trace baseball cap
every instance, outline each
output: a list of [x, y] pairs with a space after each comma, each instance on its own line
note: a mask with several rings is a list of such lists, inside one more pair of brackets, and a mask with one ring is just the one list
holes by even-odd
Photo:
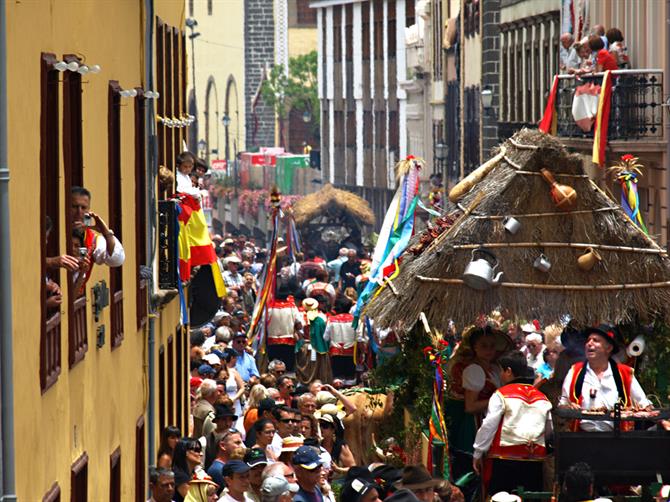
[[368, 480], [360, 477], [357, 477], [344, 485], [341, 494], [342, 500], [353, 502], [359, 502], [371, 489], [376, 488], [376, 485]]
[[216, 373], [213, 367], [208, 364], [203, 364], [198, 367], [198, 371], [199, 375], [203, 376]]
[[284, 477], [276, 476], [268, 476], [263, 481], [261, 487], [261, 493], [266, 496], [271, 497], [277, 497], [287, 492], [296, 493], [299, 491], [299, 486], [294, 483], [289, 483]]
[[267, 465], [268, 461], [266, 455], [262, 449], [258, 448], [250, 448], [246, 453], [243, 459], [246, 464], [251, 468], [263, 465]]
[[322, 462], [318, 450], [309, 446], [303, 446], [298, 448], [294, 454], [292, 459], [292, 463], [308, 470], [313, 470], [321, 466]]
[[236, 473], [241, 474], [248, 472], [250, 470], [250, 466], [244, 462], [240, 460], [231, 460], [226, 463], [225, 464], [222, 469], [222, 476], [229, 477]]
[[210, 365], [212, 366], [221, 364], [221, 361], [219, 356], [213, 353], [209, 353], [204, 356], [203, 359], [205, 361]]

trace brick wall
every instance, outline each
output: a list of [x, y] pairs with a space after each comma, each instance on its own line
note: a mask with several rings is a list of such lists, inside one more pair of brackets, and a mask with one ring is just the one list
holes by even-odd
[[[251, 110], [251, 102], [258, 88], [261, 79], [262, 71], [266, 64], [271, 68], [274, 63], [274, 25], [273, 2], [266, 0], [245, 0], [245, 107], [247, 124], [246, 131], [246, 140], [247, 150], [255, 146], [273, 146], [275, 141], [275, 120], [272, 108], [264, 104], [261, 99], [256, 108], [256, 122]], [[254, 128], [257, 129], [254, 143]]]
[[481, 9], [482, 27], [481, 31], [482, 39], [482, 88], [489, 86], [493, 92], [493, 108], [482, 113], [481, 121], [482, 125], [481, 133], [482, 141], [482, 160], [487, 159], [492, 148], [499, 144], [497, 122], [500, 100], [499, 76], [500, 66], [500, 34], [498, 26], [500, 19], [500, 0], [489, 0], [482, 2]]

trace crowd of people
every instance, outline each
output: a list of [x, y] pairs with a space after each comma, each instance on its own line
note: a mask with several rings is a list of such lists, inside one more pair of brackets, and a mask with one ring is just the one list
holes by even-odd
[[560, 38], [560, 70], [564, 73], [579, 75], [605, 71], [630, 68], [630, 60], [622, 31], [614, 26], [606, 31], [602, 25], [595, 25], [588, 36], [576, 41], [572, 33], [563, 33]]

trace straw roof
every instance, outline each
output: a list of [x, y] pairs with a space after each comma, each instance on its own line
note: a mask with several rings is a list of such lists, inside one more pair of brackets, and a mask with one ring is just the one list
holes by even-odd
[[[403, 258], [400, 275], [369, 304], [366, 312], [380, 325], [409, 329], [423, 311], [432, 327], [445, 328], [450, 319], [461, 325], [469, 324], [480, 314], [504, 308], [516, 316], [540, 319], [544, 324], [564, 320], [567, 314], [580, 323], [611, 322], [616, 323], [659, 316], [670, 320], [670, 260], [665, 251], [636, 227], [617, 204], [603, 192], [584, 174], [581, 158], [566, 151], [557, 139], [539, 132], [524, 129], [502, 145], [506, 153], [489, 174], [477, 184], [459, 201], [461, 210], [456, 220], [418, 254], [406, 252]], [[500, 284], [483, 291], [473, 289], [463, 283], [463, 273], [472, 259], [473, 249], [482, 246], [495, 255], [499, 263], [497, 271], [504, 271]], [[568, 212], [558, 210], [552, 200], [549, 185], [540, 174], [541, 168], [548, 168], [555, 176], [558, 183], [572, 186], [577, 192], [577, 204]], [[587, 272], [577, 267], [577, 259], [591, 245], [603, 259]], [[522, 225], [517, 234], [504, 231], [502, 217], [513, 215]], [[550, 272], [540, 272], [532, 264], [542, 252], [552, 263]], [[423, 235], [416, 235], [411, 244], [419, 244]]]
[[367, 201], [351, 192], [334, 188], [331, 184], [326, 184], [321, 190], [306, 196], [297, 201], [292, 208], [297, 225], [304, 225], [317, 218], [323, 216], [338, 218], [347, 218], [360, 225], [374, 225], [375, 217]]

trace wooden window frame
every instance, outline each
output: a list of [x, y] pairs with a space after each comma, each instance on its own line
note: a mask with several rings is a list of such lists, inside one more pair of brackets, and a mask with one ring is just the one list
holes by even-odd
[[120, 446], [114, 450], [110, 456], [110, 473], [109, 498], [110, 502], [121, 502], [122, 477], [121, 474], [121, 451]]
[[[173, 80], [172, 76], [173, 70], [173, 40], [171, 27], [165, 25], [165, 53], [164, 57], [165, 65], [165, 93], [160, 95], [165, 96], [165, 107], [164, 116], [170, 118], [174, 117], [174, 99]], [[165, 159], [166, 165], [171, 170], [175, 170], [174, 141], [174, 136], [175, 128], [169, 128], [164, 132], [165, 140], [165, 147], [166, 155]]]
[[296, 27], [315, 27], [317, 23], [317, 9], [313, 9], [308, 6], [312, 0], [296, 0], [295, 9], [296, 7]]
[[135, 247], [137, 267], [136, 308], [136, 320], [137, 330], [141, 331], [146, 324], [148, 316], [148, 281], [141, 276], [141, 267], [146, 264], [147, 247], [146, 232], [147, 185], [146, 162], [146, 139], [145, 134], [146, 100], [142, 88], [136, 88], [137, 94], [135, 101], [135, 197], [136, 204], [135, 219]]
[[[164, 34], [165, 30], [165, 26], [162, 20], [156, 17], [156, 38], [155, 42], [156, 48], [156, 88], [159, 94], [156, 104], [156, 112], [159, 117], [165, 117], [166, 90], [165, 89], [165, 38]], [[166, 163], [165, 144], [166, 127], [160, 120], [157, 124], [158, 163], [158, 165], [163, 166], [172, 171], [174, 167]], [[159, 199], [165, 199], [167, 195], [166, 190], [162, 189], [160, 183], [157, 178], [157, 193]]]
[[[88, 456], [85, 451], [71, 466], [71, 496], [70, 498], [71, 502], [87, 502], [88, 498]], [[83, 480], [84, 490], [83, 494], [78, 493], [76, 489], [79, 476], [84, 476]]]
[[[122, 194], [121, 151], [121, 87], [117, 81], [110, 80], [108, 86], [108, 202], [110, 227], [121, 242], [122, 239]], [[111, 319], [110, 326], [111, 349], [114, 350], [120, 346], [124, 337], [123, 293], [122, 266], [117, 267], [110, 267], [110, 315]]]
[[[173, 62], [172, 68], [173, 92], [173, 116], [180, 119], [182, 114], [181, 105], [181, 86], [180, 75], [182, 66], [180, 61], [181, 59], [181, 45], [179, 35], [179, 31], [176, 27], [172, 27], [172, 34]], [[173, 146], [174, 150], [173, 157], [175, 164], [177, 156], [182, 152], [182, 144], [185, 132], [184, 128], [173, 128]], [[208, 145], [209, 152], [211, 145]]]
[[[71, 203], [71, 188], [75, 186], [84, 187], [83, 172], [82, 87], [82, 75], [77, 72], [65, 71], [63, 75], [63, 150], [65, 195], [67, 214], [65, 227], [66, 235], [66, 247], [68, 251], [73, 229], [69, 211]], [[68, 364], [70, 369], [83, 359], [88, 349], [87, 316], [86, 307], [87, 303], [85, 291], [80, 294], [74, 290], [74, 277], [72, 273], [67, 273], [68, 292], [66, 300], [68, 315]], [[74, 54], [65, 54], [63, 60], [68, 63], [75, 62], [80, 65], [83, 61]]]
[[[57, 382], [61, 369], [61, 314], [59, 308], [51, 315], [47, 312], [46, 303], [47, 294], [46, 287], [47, 268], [46, 263], [47, 256], [60, 256], [60, 207], [58, 183], [59, 175], [59, 72], [52, 67], [57, 61], [54, 54], [42, 53], [40, 58], [41, 72], [40, 163], [40, 272], [40, 370], [39, 375], [41, 392], [44, 393]], [[52, 221], [51, 239], [47, 245], [46, 234], [46, 218], [48, 214]], [[53, 280], [60, 285], [60, 269], [55, 269]], [[49, 181], [56, 183], [56, 189], [48, 186]]]
[[167, 404], [168, 408], [167, 417], [170, 426], [176, 424], [175, 394], [175, 341], [174, 336], [170, 334], [167, 340]]
[[165, 345], [161, 345], [159, 349], [158, 379], [159, 389], [158, 396], [159, 418], [159, 423], [161, 432], [167, 424], [166, 421], [166, 355]]
[[59, 484], [56, 481], [52, 486], [42, 498], [42, 502], [60, 502], [61, 498], [61, 492]]
[[186, 430], [189, 421], [183, 423], [183, 413], [179, 413], [179, 409], [183, 408], [184, 398], [184, 392], [187, 387], [185, 384], [184, 359], [183, 342], [181, 330], [181, 326], [177, 326], [175, 330], [175, 365], [176, 381], [175, 386], [177, 407], [175, 425], [181, 430]]
[[145, 422], [144, 415], [141, 415], [136, 422], [135, 433], [135, 498], [136, 502], [144, 502], [146, 499], [146, 478], [147, 474], [145, 449], [146, 443]]

